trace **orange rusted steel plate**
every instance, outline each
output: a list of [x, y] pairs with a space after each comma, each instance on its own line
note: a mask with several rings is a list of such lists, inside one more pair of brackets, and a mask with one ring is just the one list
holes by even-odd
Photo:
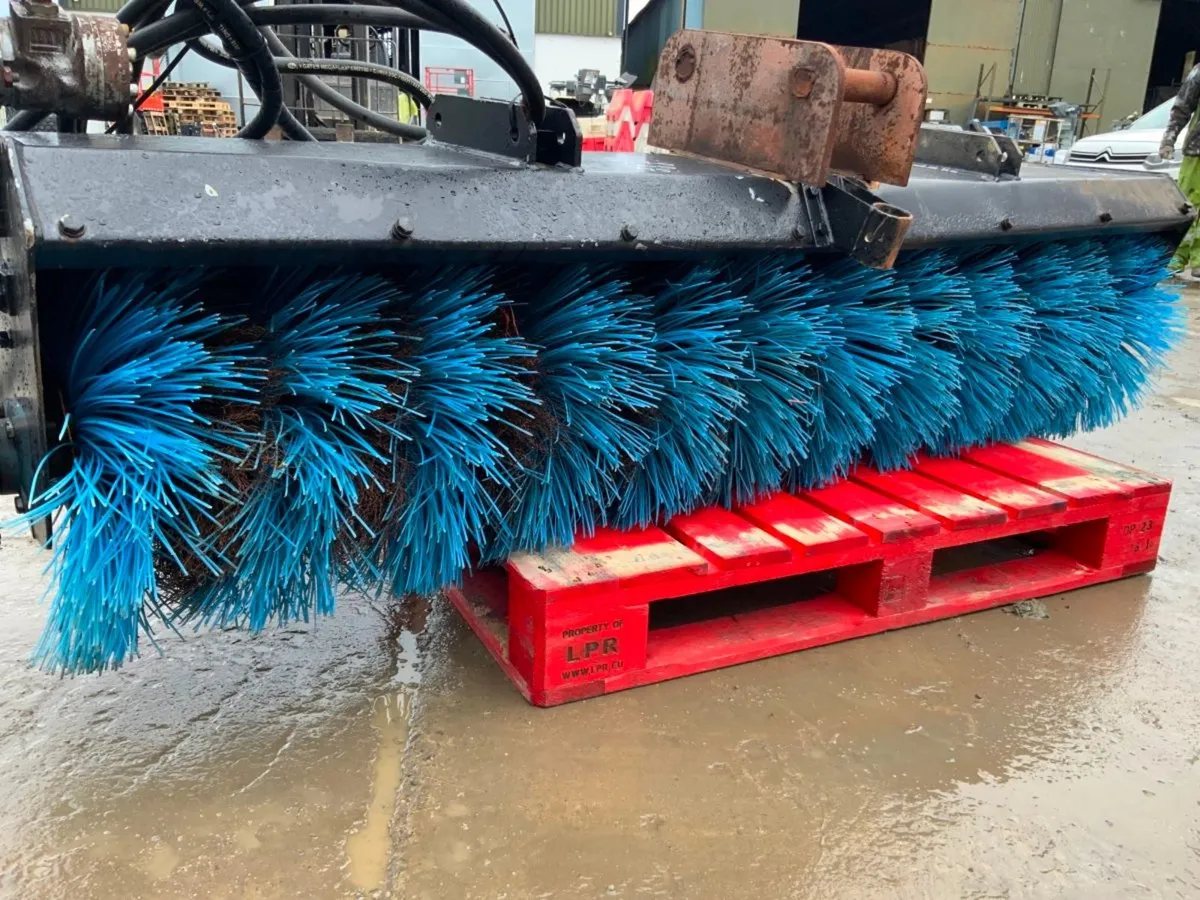
[[849, 69], [885, 73], [895, 77], [897, 85], [896, 94], [889, 103], [879, 106], [868, 103], [843, 103], [839, 115], [836, 144], [832, 158], [832, 168], [836, 171], [883, 183], [904, 186], [908, 183], [916, 151], [925, 109], [928, 85], [923, 67], [914, 57], [895, 51], [837, 47], [836, 51]]
[[[927, 81], [917, 60], [895, 52], [846, 50], [821, 43], [686, 29], [672, 36], [665, 45], [654, 83], [655, 99], [652, 140], [658, 147], [770, 174], [791, 181], [823, 187], [832, 169], [873, 181], [906, 185], [922, 120]], [[848, 68], [868, 71], [849, 71], [851, 96], [882, 103], [846, 101]]]

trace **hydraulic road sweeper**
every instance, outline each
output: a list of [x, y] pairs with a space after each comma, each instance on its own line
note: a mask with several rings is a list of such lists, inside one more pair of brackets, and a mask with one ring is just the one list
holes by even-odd
[[[20, 110], [8, 124], [0, 160], [0, 490], [17, 494], [19, 524], [49, 543], [53, 580], [47, 629], [36, 658], [51, 671], [84, 672], [122, 665], [157, 630], [210, 625], [254, 628], [331, 613], [339, 589], [431, 593], [510, 553], [563, 546], [601, 526], [647, 526], [710, 504], [739, 505], [782, 488], [820, 487], [866, 461], [877, 470], [904, 469], [918, 452], [944, 453], [1106, 425], [1132, 407], [1180, 328], [1174, 297], [1158, 288], [1172, 243], [1193, 213], [1169, 178], [1057, 168], [1022, 171], [1016, 145], [991, 135], [921, 129], [925, 75], [911, 56], [785, 40], [684, 30], [667, 43], [656, 78], [652, 143], [668, 153], [584, 155], [573, 114], [544, 99], [536, 77], [508, 37], [460, 0], [258, 7], [229, 0], [131, 0], [115, 18], [71, 14], [50, 3], [13, 1], [3, 35], [3, 102]], [[411, 76], [375, 64], [293, 59], [273, 25], [336, 21], [451, 32], [501, 64], [522, 91], [514, 102], [430, 95]], [[172, 46], [239, 68], [262, 102], [236, 140], [134, 135], [142, 62]], [[317, 143], [282, 101], [281, 72], [299, 77], [341, 111], [405, 140], [394, 144]], [[339, 95], [317, 77], [349, 67], [355, 77], [386, 79], [426, 106], [424, 127], [387, 120]], [[80, 134], [88, 120], [116, 121], [111, 135]], [[59, 134], [28, 131], [49, 112], [58, 115]], [[286, 141], [260, 141], [277, 124]]]

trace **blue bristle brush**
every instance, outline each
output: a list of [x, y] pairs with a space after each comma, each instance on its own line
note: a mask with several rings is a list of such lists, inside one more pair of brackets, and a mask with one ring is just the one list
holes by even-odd
[[[1017, 441], [1031, 436], [1064, 437], [1077, 431], [1090, 399], [1104, 395], [1106, 347], [1123, 339], [1110, 317], [1102, 312], [1111, 290], [1107, 259], [1094, 242], [1078, 242], [1073, 244], [1057, 243], [1024, 247], [1018, 251], [1014, 279], [1030, 306], [1030, 349], [1018, 362], [1020, 374], [1010, 411], [994, 436], [997, 441]], [[1093, 295], [1102, 301], [1093, 308], [1091, 301]]]
[[1184, 311], [1178, 292], [1162, 287], [1162, 276], [1174, 249], [1160, 237], [1149, 235], [1101, 241], [1097, 247], [1107, 261], [1112, 289], [1112, 300], [1106, 311], [1114, 330], [1122, 337], [1106, 348], [1108, 378], [1103, 396], [1093, 399], [1083, 417], [1084, 428], [1106, 427], [1127, 414], [1141, 402], [1150, 374], [1164, 366], [1166, 356], [1182, 336], [1185, 323]]
[[534, 353], [519, 339], [501, 333], [497, 318], [506, 305], [504, 295], [490, 285], [487, 270], [466, 270], [424, 279], [413, 275], [396, 310], [405, 331], [415, 339], [408, 361], [416, 371], [408, 395], [408, 414], [402, 426], [409, 441], [396, 445], [387, 525], [372, 556], [379, 570], [380, 585], [397, 594], [428, 593], [458, 581], [471, 561], [471, 548], [486, 546], [504, 526], [500, 500], [512, 496], [516, 461], [505, 440], [528, 441], [528, 410], [538, 402], [525, 383]]
[[[111, 275], [96, 284], [64, 383], [71, 467], [62, 481], [45, 484], [53, 459], [43, 462], [33, 506], [21, 524], [57, 514], [53, 604], [38, 658], [49, 668], [71, 672], [112, 667], [133, 656], [156, 619], [181, 616], [251, 628], [332, 611], [340, 582], [371, 590], [428, 593], [457, 580], [474, 561], [564, 542], [601, 524], [644, 525], [714, 501], [736, 505], [775, 488], [823, 485], [868, 458], [883, 468], [904, 465], [919, 448], [940, 452], [1106, 425], [1133, 407], [1183, 330], [1178, 297], [1159, 287], [1169, 247], [1151, 236], [905, 254], [894, 273], [865, 269], [852, 262], [770, 257], [678, 268], [665, 280], [643, 266], [596, 272], [557, 268], [509, 299], [485, 269], [408, 273], [402, 282], [293, 274], [266, 303], [273, 317], [256, 345], [189, 300], [196, 279]], [[535, 282], [526, 272], [502, 277], [505, 287]]]
[[929, 441], [927, 449], [936, 454], [947, 454], [988, 444], [996, 440], [1002, 425], [1010, 413], [1020, 379], [1019, 361], [1030, 351], [1033, 331], [1032, 309], [1015, 280], [1016, 251], [1002, 248], [956, 252], [950, 261], [955, 271], [965, 280], [969, 295], [959, 298], [960, 312], [956, 327], [961, 374], [956, 393], [957, 414], [949, 419], [939, 433]]
[[618, 472], [638, 463], [651, 449], [651, 435], [641, 421], [661, 401], [661, 373], [657, 367], [654, 330], [644, 299], [633, 296], [629, 285], [608, 271], [572, 267], [549, 276], [547, 282], [522, 286], [514, 312], [521, 337], [536, 353], [531, 375], [534, 392], [541, 401], [533, 436], [518, 473], [512, 504], [505, 509], [505, 523], [487, 557], [500, 560], [517, 549], [539, 550], [551, 545], [570, 546], [579, 531], [590, 532], [605, 521], [606, 511], [616, 498]]
[[648, 420], [653, 445], [640, 462], [623, 473], [612, 521], [619, 527], [644, 526], [699, 507], [712, 495], [729, 458], [728, 438], [730, 422], [740, 414], [744, 400], [739, 386], [746, 377], [746, 348], [737, 331], [745, 307], [718, 269], [705, 266], [683, 270], [654, 288], [646, 302], [653, 316], [657, 363], [661, 371], [661, 396]]
[[381, 431], [393, 440], [404, 436], [395, 428], [405, 399], [396, 389], [414, 374], [396, 359], [398, 335], [387, 327], [384, 312], [395, 300], [396, 290], [390, 282], [375, 277], [333, 276], [300, 287], [297, 278], [280, 279], [268, 293], [267, 309], [274, 309], [256, 350], [270, 375], [262, 405], [262, 423], [257, 445], [247, 454], [243, 467], [253, 482], [247, 496], [225, 524], [232, 570], [196, 589], [183, 605], [182, 615], [222, 627], [239, 624], [257, 632], [273, 622], [279, 624], [333, 613], [341, 574], [338, 559], [366, 526], [354, 516], [361, 492], [374, 486], [376, 466], [387, 461], [372, 433]]
[[715, 500], [726, 505], [751, 502], [762, 494], [778, 490], [786, 473], [801, 465], [808, 455], [816, 414], [819, 360], [824, 354], [823, 314], [811, 306], [816, 290], [809, 266], [785, 257], [734, 264], [724, 275], [730, 281], [732, 292], [742, 300], [742, 313], [737, 324], [739, 339], [746, 349], [745, 373], [739, 384], [745, 410], [732, 418], [728, 440], [730, 458], [717, 486]]
[[220, 473], [219, 461], [245, 449], [242, 437], [199, 410], [219, 401], [247, 402], [259, 376], [237, 348], [218, 355], [205, 346], [225, 328], [219, 316], [201, 314], [186, 301], [197, 283], [193, 274], [165, 280], [151, 273], [101, 277], [94, 285], [64, 380], [66, 414], [59, 447], [51, 453], [70, 452], [72, 457], [66, 476], [46, 487], [42, 482], [49, 457], [42, 464], [29, 511], [14, 524], [22, 526], [57, 514], [53, 553], [50, 615], [34, 658], [47, 670], [75, 673], [115, 668], [138, 654], [140, 635], [151, 637], [154, 620], [167, 620], [155, 570], [156, 553], [174, 568], [189, 563], [215, 572], [220, 564], [200, 535], [215, 503], [233, 498]]
[[867, 269], [847, 260], [842, 260], [813, 271], [810, 308], [818, 317], [818, 334], [823, 352], [815, 373], [817, 389], [812, 438], [807, 458], [788, 475], [787, 483], [790, 488], [818, 487], [846, 474], [876, 437], [877, 424], [888, 414], [889, 395], [911, 365], [909, 349], [916, 324], [915, 315], [902, 304], [907, 292], [891, 272]]
[[[875, 421], [869, 456], [876, 467], [885, 471], [907, 467], [919, 449], [934, 444], [961, 412], [962, 352], [959, 328], [972, 298], [968, 278], [955, 271], [950, 255], [941, 251], [927, 251], [907, 255], [895, 266], [896, 287], [904, 292], [904, 304], [897, 304], [891, 299], [874, 307], [880, 313], [895, 316], [909, 314], [913, 316], [911, 336], [904, 344], [907, 363], [890, 389], [882, 414]], [[906, 325], [896, 322], [902, 334]]]

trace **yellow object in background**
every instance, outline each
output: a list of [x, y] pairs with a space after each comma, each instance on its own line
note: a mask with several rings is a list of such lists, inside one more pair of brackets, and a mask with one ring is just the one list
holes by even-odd
[[398, 94], [398, 102], [397, 117], [400, 122], [410, 124], [419, 124], [420, 116], [420, 106], [411, 96], [401, 91]]

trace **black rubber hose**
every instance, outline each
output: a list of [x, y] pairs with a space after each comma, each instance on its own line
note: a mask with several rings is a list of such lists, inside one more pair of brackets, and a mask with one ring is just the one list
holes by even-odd
[[151, 84], [146, 90], [141, 92], [135, 101], [134, 107], [135, 113], [154, 92], [158, 90], [169, 77], [173, 71], [192, 49], [190, 45], [185, 45], [183, 49], [168, 63], [154, 79]]
[[[406, 11], [384, 6], [366, 6], [359, 4], [307, 4], [294, 6], [246, 7], [245, 11], [253, 23], [261, 27], [294, 24], [356, 24], [433, 31], [442, 31], [440, 27]], [[152, 55], [161, 49], [205, 35], [209, 30], [199, 12], [189, 10], [173, 14], [133, 33], [128, 40], [129, 45], [145, 55]]]
[[509, 38], [515, 47], [519, 47], [516, 36], [505, 10], [500, 0], [493, 0], [494, 5], [499, 13], [507, 31]]
[[[427, 136], [426, 128], [403, 123], [369, 109], [351, 100], [315, 75], [296, 75], [298, 79], [314, 94], [351, 118], [363, 122], [380, 131], [408, 140], [420, 140]], [[215, 63], [229, 67], [236, 67], [236, 63], [229, 56], [199, 40], [201, 54]], [[264, 35], [277, 58], [296, 59], [270, 29], [264, 29]]]
[[[513, 41], [463, 0], [387, 0], [383, 9], [394, 7], [414, 15], [418, 21], [410, 25], [386, 22], [382, 24], [394, 27], [411, 27], [454, 34], [483, 51], [496, 62], [514, 79], [525, 98], [530, 117], [536, 123], [541, 123], [545, 113], [545, 100], [539, 80]], [[131, 37], [130, 44], [143, 52], [152, 52], [181, 38], [198, 36], [193, 30], [195, 19], [185, 19], [187, 12], [176, 14], [137, 32]], [[323, 4], [295, 6], [254, 8], [245, 10], [246, 15], [259, 24], [284, 24], [301, 20], [322, 22], [326, 13], [319, 12]], [[356, 14], [364, 24], [371, 10], [365, 9]], [[281, 56], [277, 49], [272, 47], [275, 56]], [[162, 28], [168, 22], [174, 23], [168, 28]]]
[[118, 22], [128, 25], [133, 26], [146, 18], [148, 14], [164, 11], [170, 4], [170, 0], [130, 0], [114, 14]]
[[[278, 123], [284, 136], [291, 140], [301, 142], [315, 142], [316, 138], [311, 133], [294, 115], [285, 104], [281, 110]], [[238, 69], [236, 61], [222, 51], [208, 45], [199, 37], [188, 42], [187, 46], [195, 51], [201, 57], [218, 65]], [[251, 79], [249, 73], [244, 73], [253, 92], [258, 96], [260, 84]]]
[[261, 139], [276, 123], [284, 106], [281, 78], [276, 70], [267, 42], [235, 0], [190, 0], [202, 15], [215, 35], [219, 37], [231, 56], [253, 85], [257, 81], [260, 107], [254, 119], [240, 130], [237, 136], [249, 139]]
[[350, 77], [358, 77], [382, 81], [391, 84], [418, 101], [427, 109], [432, 103], [434, 97], [419, 81], [407, 73], [387, 66], [363, 61], [275, 57], [275, 64], [280, 74], [320, 74]]
[[50, 111], [23, 110], [18, 112], [8, 121], [3, 130], [8, 131], [28, 131], [33, 129], [51, 113]]
[[[154, 79], [147, 89], [141, 92], [136, 99], [133, 105], [134, 113], [138, 110], [154, 92], [158, 90], [191, 49], [189, 46], [185, 46], [162, 70]], [[106, 130], [105, 134], [112, 134], [117, 130], [119, 123], [114, 121]]]
[[545, 116], [546, 102], [538, 77], [513, 42], [491, 22], [463, 0], [389, 0], [389, 4], [404, 9], [432, 22], [445, 25], [448, 31], [462, 38], [485, 53], [502, 67], [516, 83], [523, 96], [530, 119], [536, 124], [541, 124]]

